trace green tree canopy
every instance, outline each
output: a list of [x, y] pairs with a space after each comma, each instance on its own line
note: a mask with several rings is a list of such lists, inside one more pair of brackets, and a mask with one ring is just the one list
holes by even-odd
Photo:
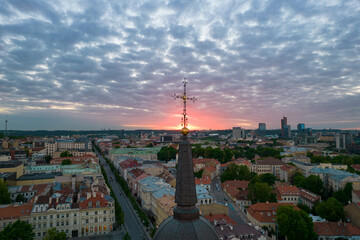
[[324, 196], [325, 191], [325, 187], [323, 182], [320, 178], [319, 176], [312, 175], [306, 178], [300, 173], [296, 173], [296, 174], [294, 177], [294, 184], [295, 186], [304, 188], [310, 191], [319, 195]]
[[277, 211], [277, 218], [276, 220], [279, 227], [279, 230], [281, 234], [286, 236], [288, 240], [299, 240], [308, 239], [306, 240], [316, 239], [316, 234], [314, 231], [314, 226], [312, 220], [304, 211], [300, 211], [296, 210], [291, 206], [280, 206]]
[[7, 204], [11, 203], [11, 199], [9, 190], [5, 183], [1, 180], [0, 181], [0, 204]]
[[69, 159], [66, 159], [62, 161], [61, 165], [71, 165], [72, 163], [73, 162]]
[[15, 202], [25, 202], [26, 201], [25, 197], [21, 194], [18, 194], [15, 200]]
[[240, 165], [230, 164], [221, 176], [220, 178], [222, 182], [229, 180], [243, 180], [248, 181], [250, 180], [252, 176], [250, 171], [247, 166], [243, 165]]
[[175, 159], [176, 157], [177, 150], [172, 147], [163, 146], [157, 154], [158, 160], [162, 161], [166, 161], [167, 162], [172, 159]]
[[324, 218], [329, 221], [334, 222], [344, 218], [344, 216], [343, 205], [337, 200], [333, 197], [329, 198], [329, 199], [318, 204], [315, 208], [316, 213], [321, 217]]
[[12, 224], [8, 224], [0, 233], [0, 239], [3, 240], [33, 240], [34, 238], [33, 228], [32, 225], [26, 222], [21, 220], [18, 220]]
[[53, 227], [54, 228], [50, 228], [47, 232], [46, 237], [45, 235], [44, 240], [66, 240], [67, 238], [66, 233], [64, 232], [57, 232], [57, 229]]
[[131, 240], [131, 237], [129, 233], [127, 232], [126, 232], [122, 239], [123, 240]]
[[272, 202], [276, 202], [276, 195], [273, 191], [272, 187], [271, 187], [266, 183], [257, 182], [253, 184], [249, 184], [249, 192], [248, 196], [252, 203], [263, 202], [268, 202], [266, 201]]
[[273, 174], [269, 173], [264, 173], [266, 174], [261, 174], [260, 177], [261, 182], [267, 183], [271, 186], [273, 186], [275, 183], [276, 178]]
[[68, 151], [64, 151], [66, 152], [62, 152], [60, 155], [60, 157], [63, 157], [61, 158], [66, 157], [73, 157], [73, 155]]

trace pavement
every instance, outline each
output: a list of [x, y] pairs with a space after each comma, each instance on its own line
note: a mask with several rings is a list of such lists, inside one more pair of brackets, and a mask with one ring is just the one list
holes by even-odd
[[[146, 240], [151, 239], [147, 231], [144, 226], [141, 222], [137, 214], [130, 203], [128, 199], [124, 193], [120, 185], [116, 180], [109, 166], [105, 160], [101, 155], [96, 152], [98, 155], [100, 163], [104, 168], [104, 169], [107, 174], [109, 182], [119, 203], [121, 206], [124, 213], [124, 217], [125, 221], [124, 226], [125, 230], [131, 235], [131, 239], [142, 240]], [[106, 238], [109, 239], [121, 239], [123, 235], [117, 235], [117, 238]], [[98, 236], [99, 237], [103, 237], [106, 235]], [[104, 238], [98, 238], [101, 239], [106, 239]]]

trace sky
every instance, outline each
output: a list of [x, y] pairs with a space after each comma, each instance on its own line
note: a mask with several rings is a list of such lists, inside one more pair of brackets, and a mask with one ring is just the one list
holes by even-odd
[[182, 101], [171, 98], [172, 93], [182, 93], [184, 76], [188, 79], [188, 96], [195, 96], [198, 100], [188, 104], [189, 129], [228, 129], [234, 127], [257, 129], [259, 121], [266, 123], [268, 129], [280, 129], [280, 120], [284, 114], [294, 130], [298, 123], [305, 123], [307, 127], [316, 128], [360, 129], [360, 0], [275, 0], [193, 1], [189, 0], [113, 1], [41, 0], [37, 1], [17, 0], [0, 0], [0, 129], [4, 129], [6, 117], [9, 130], [46, 130], [67, 129], [71, 130], [100, 129], [175, 129], [181, 125]]

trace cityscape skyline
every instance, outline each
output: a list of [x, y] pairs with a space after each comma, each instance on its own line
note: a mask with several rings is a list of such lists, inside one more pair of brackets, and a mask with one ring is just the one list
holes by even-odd
[[280, 118], [285, 114], [293, 130], [300, 122], [311, 128], [360, 129], [359, 43], [360, 3], [355, 1], [310, 1], [292, 2], [271, 0], [267, 1], [178, 2], [145, 1], [110, 3], [101, 1], [95, 2], [65, 1], [4, 1], [0, 15], [0, 121], [3, 130], [7, 114], [8, 130], [53, 130], [62, 129], [77, 130], [100, 129], [180, 129], [179, 110], [180, 103], [173, 101], [170, 97], [175, 91], [182, 92], [179, 84], [185, 76], [189, 82], [189, 94], [198, 98], [197, 102], [189, 107], [189, 129], [229, 129], [236, 127], [255, 130], [259, 123], [266, 123], [266, 129], [280, 129]]

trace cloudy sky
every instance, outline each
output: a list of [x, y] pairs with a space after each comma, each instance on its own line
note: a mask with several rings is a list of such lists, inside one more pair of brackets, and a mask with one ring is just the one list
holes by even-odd
[[176, 128], [180, 123], [182, 104], [169, 96], [182, 91], [182, 78], [188, 78], [188, 94], [197, 97], [198, 101], [189, 104], [188, 111], [190, 128], [221, 129], [237, 126], [256, 129], [259, 122], [265, 122], [268, 129], [279, 128], [282, 115], [287, 116], [293, 130], [300, 121], [313, 128], [325, 128], [360, 129], [360, 0], [280, 0], [188, 1], [184, 0], [84, 1], [50, 1], [0, 0], [0, 121], [3, 130], [6, 114], [9, 121], [8, 129], [99, 129], [103, 128], [120, 129], [135, 129], [144, 128], [165, 129]]

